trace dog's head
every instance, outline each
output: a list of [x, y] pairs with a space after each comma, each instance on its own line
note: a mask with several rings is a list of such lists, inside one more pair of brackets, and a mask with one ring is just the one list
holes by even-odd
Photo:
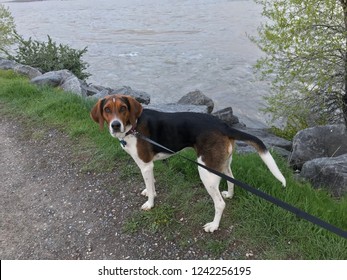
[[123, 95], [111, 95], [99, 100], [94, 106], [90, 114], [92, 119], [99, 124], [101, 130], [104, 126], [105, 120], [109, 127], [110, 134], [114, 137], [120, 136], [125, 133], [133, 127], [135, 127], [137, 120], [141, 114], [143, 109], [142, 105], [132, 97]]

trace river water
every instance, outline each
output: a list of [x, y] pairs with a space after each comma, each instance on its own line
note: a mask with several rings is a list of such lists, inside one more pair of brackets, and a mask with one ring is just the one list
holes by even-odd
[[262, 20], [261, 7], [252, 0], [130, 0], [52, 0], [48, 1], [0, 1], [9, 8], [15, 19], [18, 33], [26, 38], [30, 37], [40, 40], [46, 40], [48, 34], [58, 43], [68, 44], [74, 48], [89, 47], [83, 59], [90, 64], [88, 70], [92, 75], [87, 82], [115, 88], [126, 85], [138, 90], [143, 90], [151, 95], [152, 103], [165, 103], [174, 102], [190, 91], [198, 89], [215, 101], [215, 110], [231, 106], [241, 122], [251, 127], [265, 127], [266, 117], [258, 110], [265, 104], [261, 97], [267, 94], [269, 87], [268, 83], [259, 81], [255, 77], [252, 66], [262, 55], [261, 51], [250, 41], [247, 35], [255, 35]]

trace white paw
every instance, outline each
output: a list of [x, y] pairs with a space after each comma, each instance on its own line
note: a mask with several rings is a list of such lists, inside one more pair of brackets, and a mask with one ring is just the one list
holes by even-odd
[[229, 192], [227, 191], [222, 191], [221, 193], [224, 198], [229, 198], [229, 199], [233, 197], [233, 194], [229, 195]]
[[204, 225], [204, 228], [205, 232], [211, 232], [211, 233], [218, 229], [219, 225], [213, 222], [209, 223], [208, 223]]
[[[147, 197], [148, 195], [147, 189], [144, 189], [141, 193], [141, 195]], [[157, 195], [156, 191], [154, 194], [155, 198]]]
[[153, 209], [154, 204], [149, 202], [148, 200], [147, 202], [142, 205], [141, 209], [145, 211], [147, 211], [151, 209], [152, 207]]

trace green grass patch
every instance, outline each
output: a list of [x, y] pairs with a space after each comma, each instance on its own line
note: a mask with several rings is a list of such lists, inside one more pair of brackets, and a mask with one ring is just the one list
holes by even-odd
[[16, 74], [10, 71], [0, 71], [0, 98], [2, 104], [7, 104], [1, 107], [1, 114], [21, 118], [33, 126], [40, 126], [57, 128], [66, 133], [73, 139], [80, 139], [79, 143], [74, 147], [79, 155], [85, 154], [86, 157], [92, 153], [91, 161], [85, 164], [85, 170], [92, 170], [96, 169], [103, 170], [112, 170], [116, 154], [124, 159], [118, 145], [114, 145], [116, 140], [110, 137], [106, 130], [100, 131], [97, 125], [90, 118], [89, 113], [95, 101], [85, 99], [74, 94], [67, 93], [60, 90], [47, 87], [37, 87], [29, 83], [27, 79]]
[[[148, 212], [136, 211], [124, 224], [124, 229], [129, 235], [145, 229], [150, 234], [161, 234], [168, 240], [173, 240], [184, 249], [192, 247], [207, 257], [217, 258], [244, 259], [250, 256], [257, 259], [347, 259], [347, 240], [339, 237], [307, 222], [237, 187], [233, 199], [227, 201], [219, 231], [209, 234], [203, 232], [202, 226], [213, 219], [214, 210], [212, 201], [200, 182], [196, 166], [177, 156], [173, 156], [168, 160], [155, 163], [156, 186], [158, 194], [155, 208]], [[90, 119], [89, 113], [95, 102], [86, 100], [75, 95], [50, 88], [40, 88], [30, 84], [27, 79], [8, 71], [0, 71], [0, 112], [2, 116], [14, 117], [39, 129], [26, 137], [42, 138], [46, 129], [56, 128], [67, 134], [77, 144], [72, 147], [76, 159], [84, 158], [83, 170], [97, 172], [111, 171], [117, 167], [117, 173], [123, 181], [132, 183], [130, 178], [135, 178], [136, 182], [142, 181], [141, 174], [136, 166], [109, 134], [107, 130], [100, 131], [97, 124]], [[338, 200], [333, 198], [325, 190], [315, 190], [308, 184], [296, 181], [291, 170], [280, 156], [274, 156], [287, 180], [287, 188], [282, 188], [280, 183], [272, 176], [257, 154], [235, 155], [232, 166], [235, 177], [330, 223], [347, 231], [347, 196]], [[195, 160], [193, 150], [184, 150], [183, 154]], [[221, 190], [227, 189], [226, 183], [222, 181]]]
[[153, 233], [155, 233], [164, 228], [168, 228], [170, 226], [174, 226], [175, 222], [174, 216], [175, 210], [170, 205], [166, 204], [161, 204], [154, 208], [149, 211], [142, 211], [133, 216], [126, 224], [124, 228], [125, 232], [130, 232], [132, 233], [137, 231], [141, 228], [145, 228], [149, 230]]

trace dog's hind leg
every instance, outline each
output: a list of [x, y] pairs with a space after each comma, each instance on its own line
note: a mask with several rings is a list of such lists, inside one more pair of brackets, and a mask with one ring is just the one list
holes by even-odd
[[[231, 182], [227, 181], [228, 189], [228, 191], [224, 191], [222, 192], [222, 196], [225, 198], [232, 198], [234, 194], [234, 184]], [[225, 168], [223, 173], [228, 176], [232, 178], [234, 178], [234, 177], [231, 170], [231, 165], [230, 167], [232, 160], [232, 156], [231, 154], [228, 160], [227, 159], [227, 164]]]
[[[205, 169], [199, 166], [198, 169], [200, 177], [206, 189], [212, 198], [214, 203], [215, 211], [215, 213], [214, 218], [212, 222], [208, 223], [204, 226], [204, 230], [207, 232], [212, 232], [218, 229], [222, 214], [225, 207], [225, 203], [223, 199], [219, 190], [219, 185], [221, 178], [218, 176], [211, 173]], [[205, 165], [200, 156], [198, 159], [198, 163]]]

